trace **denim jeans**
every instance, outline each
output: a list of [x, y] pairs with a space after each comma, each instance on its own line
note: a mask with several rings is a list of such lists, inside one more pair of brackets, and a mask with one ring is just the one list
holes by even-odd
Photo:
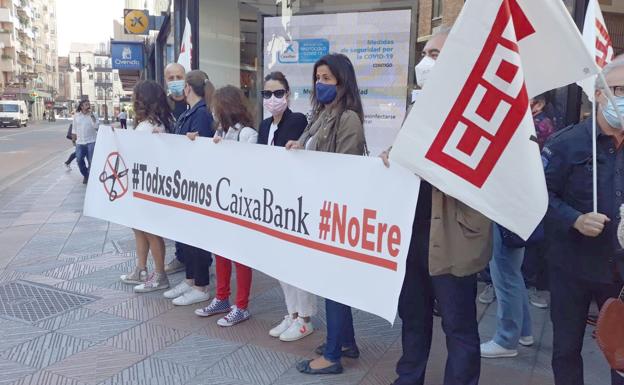
[[524, 257], [525, 248], [509, 248], [503, 245], [498, 225], [494, 224], [493, 237], [493, 256], [490, 262], [490, 271], [498, 302], [497, 313], [497, 326], [496, 333], [493, 338], [494, 342], [507, 349], [516, 349], [520, 337], [532, 335], [528, 296], [521, 269]]
[[325, 300], [326, 308], [327, 333], [324, 357], [328, 360], [334, 362], [339, 362], [342, 355], [342, 348], [348, 348], [356, 346], [351, 307], [328, 299]]
[[[92, 159], [95, 146], [95, 142], [91, 143], [83, 144], [76, 144], [76, 153], [77, 163], [79, 167], [81, 174], [86, 178], [88, 178]], [[88, 168], [85, 164], [85, 157], [89, 163]]]

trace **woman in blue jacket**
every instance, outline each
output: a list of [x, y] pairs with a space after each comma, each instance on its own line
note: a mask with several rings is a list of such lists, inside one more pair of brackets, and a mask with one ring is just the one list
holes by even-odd
[[[199, 70], [193, 70], [186, 74], [184, 93], [187, 102], [190, 108], [183, 113], [177, 120], [174, 130], [174, 134], [210, 137], [214, 137], [213, 118], [207, 106], [214, 92], [214, 87], [204, 72]], [[212, 263], [212, 257], [211, 252], [188, 245], [176, 242], [176, 258], [185, 264], [186, 279], [172, 289], [164, 293], [165, 298], [172, 299], [173, 305], [190, 305], [205, 301], [210, 298], [208, 291], [209, 279], [209, 268]]]

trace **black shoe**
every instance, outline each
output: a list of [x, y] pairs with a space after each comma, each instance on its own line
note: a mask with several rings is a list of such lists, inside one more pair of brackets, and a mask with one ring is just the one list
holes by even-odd
[[[342, 356], [345, 357], [355, 359], [359, 358], [360, 354], [359, 350], [356, 345], [352, 347], [346, 348], [342, 347]], [[324, 342], [323, 344], [319, 346], [315, 349], [315, 353], [319, 355], [323, 355], [324, 353], [325, 348], [326, 344]]]
[[320, 369], [314, 369], [310, 367], [310, 364], [313, 360], [300, 361], [302, 362], [297, 363], [296, 367], [299, 372], [306, 374], [340, 374], [343, 372], [343, 368], [340, 362], [335, 363], [328, 367]]
[[83, 184], [85, 184], [85, 186], [88, 182], [88, 177], [84, 177], [83, 180]]

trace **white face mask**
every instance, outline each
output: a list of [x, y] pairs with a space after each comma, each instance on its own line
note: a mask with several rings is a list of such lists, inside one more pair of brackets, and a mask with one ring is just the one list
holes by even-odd
[[415, 67], [415, 72], [417, 84], [422, 89], [424, 85], [429, 76], [429, 74], [433, 68], [436, 63], [434, 59], [429, 56], [425, 56]]

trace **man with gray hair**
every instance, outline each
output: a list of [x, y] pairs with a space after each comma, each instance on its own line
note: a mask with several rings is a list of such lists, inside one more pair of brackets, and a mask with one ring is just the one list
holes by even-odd
[[[595, 300], [600, 308], [609, 297], [617, 297], [621, 288], [624, 271], [624, 251], [618, 242], [616, 228], [620, 219], [619, 208], [624, 202], [624, 131], [618, 115], [624, 115], [624, 59], [614, 61], [603, 70], [608, 87], [614, 95], [613, 102], [609, 101], [603, 88], [596, 91], [597, 155], [597, 212], [593, 212], [592, 166], [593, 162], [592, 139], [592, 120], [588, 119], [555, 134], [547, 141], [542, 153], [549, 196], [549, 205], [545, 220], [546, 233], [549, 244], [547, 255], [550, 265], [551, 317], [553, 325], [553, 345], [552, 366], [556, 385], [584, 385], [582, 350], [586, 319], [591, 302]], [[612, 385], [624, 385], [624, 379], [612, 371]]]

